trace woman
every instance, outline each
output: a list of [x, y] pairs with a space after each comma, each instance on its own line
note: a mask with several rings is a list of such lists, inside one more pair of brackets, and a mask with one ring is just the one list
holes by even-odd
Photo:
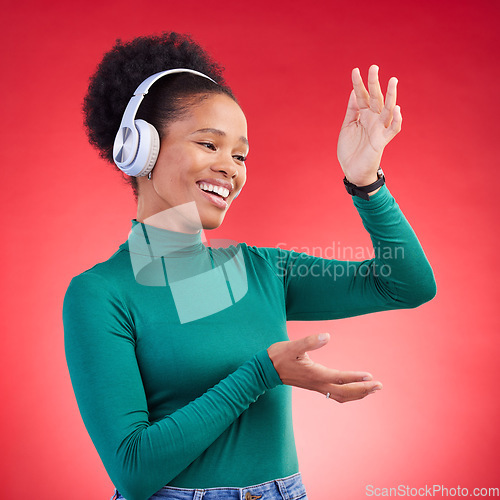
[[353, 88], [339, 139], [338, 156], [346, 177], [344, 181], [378, 252], [372, 261], [352, 262], [326, 260], [277, 248], [258, 248], [242, 244], [219, 250], [202, 245], [202, 229], [217, 228], [246, 181], [245, 159], [248, 153], [247, 126], [244, 114], [221, 75], [221, 69], [192, 39], [172, 32], [158, 37], [143, 37], [124, 44], [120, 42], [105, 56], [91, 82], [84, 106], [89, 140], [127, 175], [137, 200], [137, 215], [127, 241], [108, 259], [72, 279], [66, 294], [63, 311], [66, 354], [72, 382], [83, 420], [116, 489], [114, 498], [141, 499], [307, 498], [298, 469], [291, 418], [291, 385], [315, 391], [341, 402], [360, 399], [382, 387], [366, 372], [341, 372], [313, 363], [306, 353], [328, 343], [328, 333], [288, 341], [285, 321], [333, 319], [389, 309], [415, 307], [435, 296], [435, 284], [432, 271], [413, 232], [388, 191], [379, 168], [383, 148], [401, 129], [401, 114], [396, 102], [396, 78], [391, 78], [384, 103], [375, 66], [370, 67], [367, 92], [357, 69], [352, 72]]

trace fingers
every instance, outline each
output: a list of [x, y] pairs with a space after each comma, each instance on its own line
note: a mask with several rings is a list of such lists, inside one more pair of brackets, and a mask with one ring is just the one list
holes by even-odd
[[379, 77], [379, 68], [376, 64], [369, 67], [368, 80], [368, 85], [369, 93], [365, 87], [358, 68], [356, 68], [352, 71], [353, 91], [350, 97], [346, 114], [343, 126], [359, 119], [360, 114], [360, 110], [368, 109], [376, 113], [380, 114], [380, 119], [387, 130], [388, 128], [388, 135], [393, 136], [397, 134], [401, 129], [402, 118], [399, 107], [396, 105], [397, 97], [397, 87], [398, 81], [396, 77], [393, 77], [389, 80], [385, 100], [380, 86]]
[[378, 381], [374, 381], [372, 376], [369, 372], [355, 371], [343, 371], [331, 369], [319, 364], [315, 363], [314, 368], [316, 381], [319, 382], [318, 387], [319, 391], [326, 395], [329, 393], [331, 398], [340, 403], [361, 399], [381, 389], [383, 385]]
[[402, 125], [402, 117], [401, 110], [399, 105], [394, 106], [393, 114], [393, 118], [391, 123], [388, 129], [388, 134], [389, 134], [391, 138], [401, 131]]
[[330, 398], [340, 403], [343, 403], [361, 399], [382, 389], [382, 385], [380, 382], [370, 381], [368, 382], [358, 382], [342, 385], [332, 385], [328, 387], [325, 387], [325, 394], [330, 393]]
[[371, 65], [369, 69], [368, 78], [369, 102], [370, 109], [379, 114], [382, 110], [384, 105], [384, 98], [381, 89], [378, 75], [379, 67], [375, 65]]
[[360, 109], [365, 109], [370, 107], [369, 97], [370, 97], [368, 92], [365, 87], [361, 77], [359, 68], [352, 69], [352, 81], [356, 99], [358, 105]]
[[337, 370], [334, 379], [332, 380], [333, 384], [342, 385], [355, 382], [370, 381], [374, 378], [370, 373], [366, 372], [348, 371], [342, 371]]
[[355, 68], [352, 72], [352, 78], [353, 86], [358, 104], [361, 109], [369, 108], [374, 112], [379, 113], [382, 111], [384, 104], [384, 100], [380, 85], [378, 76], [379, 68], [376, 64], [369, 67], [368, 78], [368, 91], [365, 87], [361, 76], [359, 68]]
[[[351, 371], [342, 371], [326, 367], [317, 363], [314, 363], [314, 375], [316, 380], [321, 384], [325, 385], [325, 387], [331, 387], [332, 385], [341, 386], [359, 382], [373, 382], [373, 377], [369, 372]], [[324, 392], [331, 392], [329, 389]]]
[[359, 118], [360, 113], [359, 112], [359, 107], [357, 102], [356, 95], [354, 89], [351, 92], [349, 99], [346, 113], [344, 121], [341, 128], [343, 128], [353, 122], [356, 122]]
[[388, 87], [384, 106], [381, 112], [380, 118], [387, 129], [391, 124], [393, 117], [393, 112], [396, 105], [397, 95], [397, 86], [398, 80], [394, 76], [389, 80]]

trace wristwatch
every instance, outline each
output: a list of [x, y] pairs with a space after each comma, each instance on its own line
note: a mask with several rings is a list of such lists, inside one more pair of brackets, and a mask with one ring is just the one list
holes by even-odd
[[368, 193], [372, 192], [381, 186], [385, 183], [385, 177], [380, 166], [377, 172], [378, 180], [371, 184], [366, 186], [358, 186], [354, 184], [349, 182], [345, 176], [343, 181], [347, 191], [351, 196], [357, 196], [365, 200], [369, 200], [369, 196]]

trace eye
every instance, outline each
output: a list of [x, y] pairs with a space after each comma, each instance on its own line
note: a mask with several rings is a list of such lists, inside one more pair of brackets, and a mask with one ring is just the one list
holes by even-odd
[[210, 150], [215, 151], [217, 150], [216, 146], [212, 143], [208, 142], [199, 142], [198, 144], [205, 147]]
[[238, 161], [243, 162], [245, 162], [247, 157], [245, 156], [239, 155], [235, 155], [232, 157]]

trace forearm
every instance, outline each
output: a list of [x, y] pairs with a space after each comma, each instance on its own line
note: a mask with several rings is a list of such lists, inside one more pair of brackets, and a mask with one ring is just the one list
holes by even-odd
[[373, 244], [374, 258], [368, 263], [370, 271], [378, 286], [385, 290], [388, 295], [403, 307], [415, 307], [431, 299], [436, 294], [436, 285], [432, 269], [418, 240], [413, 230], [385, 185], [377, 194], [370, 196], [370, 200], [366, 201], [354, 196], [353, 201], [362, 219], [363, 225], [369, 233]]
[[262, 394], [275, 385], [276, 381], [266, 376], [262, 363], [271, 363], [265, 350], [197, 399], [155, 423], [136, 422], [136, 429], [124, 437], [123, 441], [114, 452], [111, 448], [105, 464], [112, 481], [128, 500], [139, 500], [147, 498], [172, 480], [196, 459]]
[[[279, 378], [269, 374], [271, 368], [275, 373], [266, 351], [262, 351], [200, 397], [157, 422], [151, 424], [147, 418], [148, 414], [144, 407], [128, 404], [124, 406], [115, 400], [113, 393], [114, 382], [111, 378], [97, 386], [90, 381], [80, 378], [80, 383], [74, 381], [74, 387], [85, 424], [107, 471], [114, 484], [128, 500], [144, 500], [170, 482], [196, 459], [263, 393], [278, 384]], [[69, 362], [72, 371], [79, 370]]]
[[371, 237], [375, 257], [362, 261], [344, 261], [333, 259], [323, 259], [302, 253], [279, 251], [276, 265], [283, 276], [286, 293], [287, 319], [292, 320], [314, 320], [337, 319], [387, 310], [415, 307], [432, 298], [435, 293], [435, 283], [432, 270], [414, 232], [385, 186], [367, 201], [357, 198], [353, 199], [363, 222]]

